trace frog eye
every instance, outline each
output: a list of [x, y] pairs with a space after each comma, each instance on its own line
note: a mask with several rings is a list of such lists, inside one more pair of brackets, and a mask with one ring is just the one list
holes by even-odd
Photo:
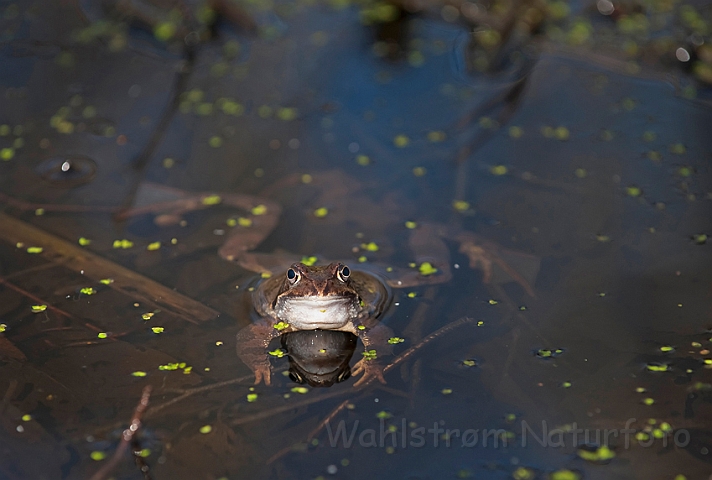
[[292, 268], [289, 268], [286, 274], [287, 278], [291, 285], [295, 285], [299, 281], [300, 277], [300, 275], [297, 271]]
[[343, 282], [347, 281], [351, 273], [349, 267], [347, 266], [343, 266], [338, 270], [337, 274], [338, 278]]

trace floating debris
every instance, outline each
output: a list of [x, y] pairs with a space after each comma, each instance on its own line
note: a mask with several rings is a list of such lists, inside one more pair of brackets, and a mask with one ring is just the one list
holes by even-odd
[[76, 155], [70, 156], [59, 156], [50, 158], [42, 162], [35, 168], [35, 172], [39, 174], [44, 180], [55, 186], [68, 188], [78, 186], [89, 182], [94, 178], [97, 168], [96, 162], [88, 157]]

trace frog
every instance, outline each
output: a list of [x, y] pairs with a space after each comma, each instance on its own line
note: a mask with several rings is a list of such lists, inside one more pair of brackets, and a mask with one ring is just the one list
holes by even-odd
[[[374, 380], [385, 383], [379, 358], [390, 355], [392, 331], [381, 321], [392, 300], [392, 289], [447, 283], [452, 277], [449, 249], [444, 239], [458, 243], [460, 252], [468, 258], [470, 267], [481, 270], [484, 284], [515, 281], [532, 297], [536, 297], [529, 280], [505, 261], [508, 256], [532, 257], [508, 250], [471, 232], [453, 226], [424, 221], [410, 223], [407, 244], [414, 260], [409, 266], [388, 265], [384, 267], [375, 263], [312, 257], [286, 252], [260, 252], [256, 249], [278, 227], [283, 207], [274, 199], [275, 193], [303, 183], [322, 191], [313, 205], [336, 205], [335, 210], [354, 216], [360, 211], [371, 211], [378, 207], [370, 204], [352, 207], [347, 202], [358, 201], [359, 183], [338, 170], [311, 176], [295, 175], [286, 177], [259, 195], [211, 192], [193, 193], [158, 185], [143, 184], [137, 193], [133, 208], [118, 214], [119, 218], [151, 213], [157, 225], [169, 225], [181, 222], [185, 213], [221, 204], [241, 213], [232, 219], [232, 229], [218, 248], [219, 257], [261, 276], [250, 292], [253, 319], [237, 333], [236, 351], [239, 357], [254, 373], [254, 383], [271, 384], [271, 371], [267, 347], [274, 337], [298, 331], [326, 330], [348, 332], [360, 338], [365, 348], [364, 354], [351, 371], [354, 376], [362, 375], [353, 385], [359, 386]], [[345, 221], [331, 214], [325, 221], [336, 227]], [[367, 221], [376, 224], [383, 215], [369, 215]], [[535, 278], [539, 262], [535, 259], [534, 275], [529, 277]]]
[[271, 384], [271, 365], [264, 353], [272, 338], [293, 332], [323, 330], [350, 333], [360, 338], [365, 347], [365, 355], [350, 369], [353, 375], [363, 374], [354, 386], [358, 386], [374, 378], [385, 384], [381, 365], [375, 356], [391, 354], [388, 339], [392, 337], [392, 330], [378, 321], [390, 303], [392, 296], [386, 282], [375, 274], [361, 270], [354, 270], [339, 261], [324, 266], [308, 265], [298, 262], [291, 265], [283, 275], [265, 278], [252, 292], [252, 303], [258, 318], [237, 333], [236, 351], [239, 357], [252, 368], [255, 375], [255, 383]]

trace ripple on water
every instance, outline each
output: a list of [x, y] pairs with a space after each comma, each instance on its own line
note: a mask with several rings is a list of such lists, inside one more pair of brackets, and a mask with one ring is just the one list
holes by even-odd
[[90, 182], [94, 177], [97, 169], [96, 162], [88, 157], [80, 155], [65, 155], [52, 157], [43, 161], [35, 168], [35, 172], [39, 174], [44, 180], [55, 186], [70, 188]]

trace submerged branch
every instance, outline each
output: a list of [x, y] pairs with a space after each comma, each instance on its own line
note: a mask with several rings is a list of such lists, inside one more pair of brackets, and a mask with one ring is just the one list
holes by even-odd
[[127, 449], [131, 446], [134, 436], [142, 425], [141, 420], [144, 413], [148, 406], [152, 388], [151, 384], [144, 387], [141, 398], [135, 410], [128, 428], [123, 431], [122, 435], [122, 439], [113, 456], [107, 463], [90, 478], [90, 480], [102, 480], [108, 477], [111, 472], [121, 460]]

